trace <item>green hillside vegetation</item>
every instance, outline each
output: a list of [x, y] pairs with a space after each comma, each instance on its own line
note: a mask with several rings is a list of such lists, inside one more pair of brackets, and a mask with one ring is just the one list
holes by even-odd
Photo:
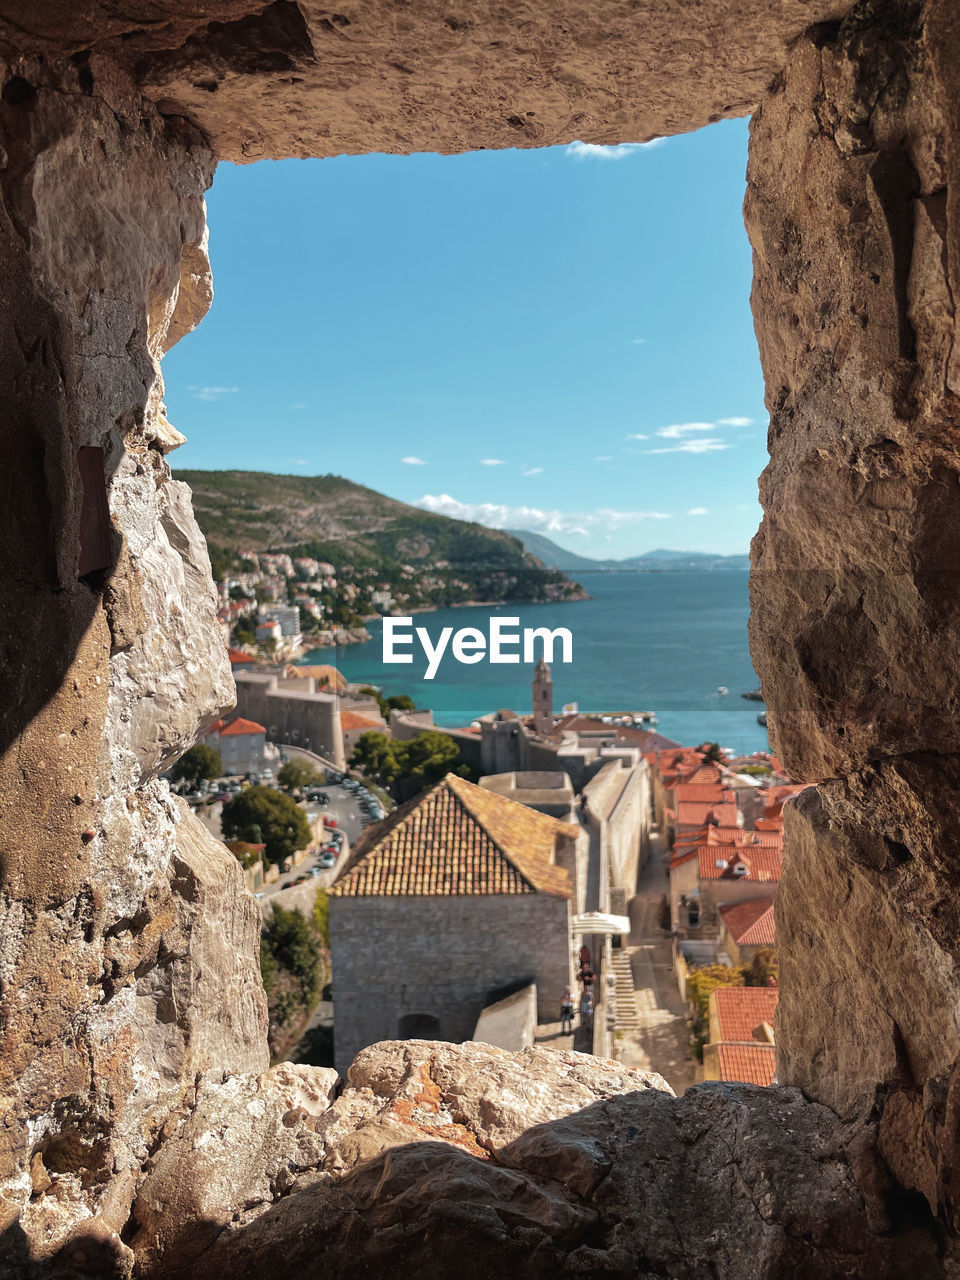
[[[253, 472], [184, 470], [174, 474], [192, 487], [196, 518], [208, 542], [216, 577], [227, 576], [231, 568], [239, 568], [242, 551], [280, 552], [327, 561], [347, 576], [371, 575], [398, 589], [416, 605], [436, 606], [478, 599], [495, 601], [579, 598], [583, 592], [560, 571], [548, 569], [511, 534], [420, 510], [335, 475], [308, 477]], [[416, 591], [411, 593], [411, 580], [416, 579]]]

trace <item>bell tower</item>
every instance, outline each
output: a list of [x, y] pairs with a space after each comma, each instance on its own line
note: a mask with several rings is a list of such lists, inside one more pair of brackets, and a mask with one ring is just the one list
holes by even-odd
[[552, 732], [554, 726], [553, 705], [553, 688], [550, 668], [542, 657], [535, 668], [535, 674], [532, 682], [533, 698], [533, 723], [535, 731], [543, 736]]

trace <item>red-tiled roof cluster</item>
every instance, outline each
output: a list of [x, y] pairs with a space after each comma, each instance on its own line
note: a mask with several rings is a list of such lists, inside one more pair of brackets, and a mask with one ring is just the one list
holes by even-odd
[[[782, 851], [758, 846], [747, 848], [739, 846], [727, 851], [721, 847], [707, 846], [698, 849], [699, 869], [699, 878], [711, 880], [721, 879], [740, 880], [751, 882], [778, 882], [782, 875]], [[739, 866], [746, 866], [747, 872], [739, 874], [734, 870]]]
[[393, 811], [384, 821], [368, 829], [354, 849], [343, 871], [329, 891], [333, 897], [381, 896], [522, 894], [540, 892], [561, 897], [571, 897], [570, 874], [554, 862], [558, 836], [577, 836], [581, 828], [558, 821], [450, 774], [425, 794]]
[[231, 665], [250, 664], [256, 662], [256, 658], [248, 653], [229, 647], [227, 650], [229, 660]]
[[711, 1034], [716, 1038], [705, 1048], [705, 1062], [714, 1061], [719, 1079], [726, 1081], [736, 1081], [765, 1086], [774, 1083], [776, 1071], [776, 1057], [771, 1035], [778, 998], [778, 989], [769, 987], [722, 987], [711, 993]]
[[765, 898], [720, 906], [719, 911], [734, 943], [739, 946], [775, 946], [774, 912], [772, 900]]
[[689, 802], [685, 801], [677, 804], [676, 811], [676, 822], [678, 827], [699, 827], [706, 824], [720, 826], [738, 826], [739, 810], [735, 801], [723, 801]]

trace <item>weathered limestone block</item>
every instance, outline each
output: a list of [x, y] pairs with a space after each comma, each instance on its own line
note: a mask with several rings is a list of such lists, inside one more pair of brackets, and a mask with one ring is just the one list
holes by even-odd
[[[214, 159], [185, 121], [167, 125], [118, 70], [101, 61], [6, 60], [0, 55], [0, 458], [7, 534], [0, 544], [6, 619], [0, 644], [0, 1208], [0, 1269], [52, 1256], [84, 1221], [91, 1267], [125, 1266], [118, 1242], [146, 1155], [200, 1071], [261, 1071], [266, 1064], [266, 1010], [258, 963], [259, 913], [231, 856], [152, 778], [233, 696], [209, 578], [209, 564], [183, 486], [172, 482], [163, 454], [170, 442], [160, 403], [159, 355], [200, 316], [208, 294], [203, 197]], [[81, 478], [81, 448], [99, 453]], [[99, 558], [82, 569], [81, 556], [93, 545]]]
[[171, 0], [151, 4], [143, 22], [110, 0], [79, 8], [64, 0], [39, 7], [20, 2], [0, 16], [0, 32], [26, 50], [104, 51], [122, 62], [167, 115], [184, 115], [201, 125], [221, 158], [234, 160], [379, 151], [456, 151], [565, 143], [575, 138], [611, 144], [686, 131], [725, 116], [748, 114], [782, 64], [787, 45], [810, 23], [838, 17], [849, 7], [847, 0], [715, 0], [709, 5], [691, 5], [681, 0], [606, 0], [600, 5], [577, 0], [555, 0], [548, 7], [528, 1], [505, 9], [491, 0], [451, 3], [415, 0], [401, 6], [348, 2], [333, 11], [314, 0], [221, 0], [188, 10]]
[[954, 1228], [960, 1220], [954, 1170], [960, 1162], [954, 1077], [960, 1078], [960, 903], [955, 889], [960, 871], [960, 820], [956, 800], [960, 783], [960, 758], [924, 755], [890, 762], [804, 792], [785, 809], [788, 855], [776, 907], [782, 987], [777, 1016], [778, 1073], [782, 1083], [795, 1084], [847, 1117], [865, 1116], [882, 1107], [881, 1150], [902, 1184], [925, 1193], [934, 1211], [941, 1207]]
[[923, 750], [960, 751], [960, 388], [956, 362], [958, 258], [947, 231], [946, 210], [960, 193], [960, 124], [957, 117], [956, 31], [944, 35], [950, 3], [866, 3], [840, 24], [818, 28], [798, 43], [753, 122], [745, 214], [755, 254], [754, 311], [770, 410], [770, 463], [760, 481], [765, 517], [753, 547], [751, 647], [766, 697], [774, 746], [793, 776], [815, 780], [855, 770], [871, 760]]
[[[115, 649], [111, 664], [110, 717], [115, 778], [120, 785], [135, 786], [166, 769], [222, 710], [235, 704], [235, 689], [216, 612], [216, 599], [206, 544], [193, 516], [188, 486], [170, 479], [167, 464], [153, 451], [148, 451], [142, 464], [130, 450], [122, 458], [111, 488], [114, 512], [122, 514], [128, 561], [124, 577], [130, 599], [120, 600], [118, 588], [111, 596]], [[149, 623], [137, 626], [140, 617]]]
[[846, 1129], [827, 1108], [805, 1101], [796, 1090], [706, 1085], [676, 1100], [660, 1078], [576, 1053], [535, 1049], [513, 1055], [486, 1045], [413, 1042], [378, 1044], [358, 1055], [341, 1096], [325, 1106], [323, 1080], [315, 1082], [312, 1101], [284, 1112], [273, 1070], [256, 1081], [203, 1082], [189, 1119], [161, 1145], [134, 1206], [139, 1229], [132, 1239], [140, 1274], [259, 1280], [282, 1267], [306, 1279], [414, 1275], [432, 1280], [521, 1274], [544, 1278], [566, 1275], [650, 1276], [753, 1280], [802, 1275], [936, 1276], [942, 1273], [929, 1235], [888, 1217], [883, 1184], [864, 1132]]

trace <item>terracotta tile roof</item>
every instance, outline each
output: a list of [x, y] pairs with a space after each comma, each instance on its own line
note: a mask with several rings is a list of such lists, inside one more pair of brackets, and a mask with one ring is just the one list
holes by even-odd
[[[730, 853], [728, 861], [718, 867], [716, 862], [723, 862], [726, 855], [722, 849], [708, 847], [699, 849], [699, 879], [731, 879], [752, 882], [779, 882], [782, 874], [782, 854], [780, 850], [761, 847], [746, 849], [740, 847]], [[735, 875], [731, 868], [741, 862], [749, 868], [747, 874]]]
[[569, 899], [572, 890], [569, 873], [553, 861], [558, 835], [578, 836], [581, 828], [560, 822], [448, 773], [440, 783], [421, 796], [395, 810], [385, 820], [368, 829], [354, 849], [346, 866], [329, 891], [333, 896], [526, 894], [537, 891]]
[[737, 826], [738, 809], [736, 803], [696, 802], [682, 802], [677, 805], [677, 826], [701, 826], [707, 823], [713, 823], [714, 825]]
[[703, 803], [736, 803], [736, 796], [733, 790], [722, 787], [719, 783], [701, 784], [687, 783], [678, 783], [675, 789], [676, 800], [678, 804], [686, 802]]
[[749, 853], [750, 849], [764, 848], [782, 851], [783, 847], [783, 832], [757, 832], [747, 831], [740, 845]]
[[732, 938], [737, 945], [773, 946], [775, 942], [774, 913], [772, 901], [768, 897], [744, 902], [724, 905], [718, 909]]
[[721, 1079], [725, 1081], [734, 1081], [766, 1086], [773, 1084], [776, 1076], [776, 1053], [774, 1045], [746, 1044], [723, 1042], [716, 1045], [717, 1059]]
[[772, 1026], [779, 996], [778, 988], [742, 986], [717, 988], [711, 995], [711, 1000], [715, 1002], [716, 1026], [719, 1041], [724, 1042], [730, 1041], [747, 1042], [761, 1039], [756, 1033], [766, 1023]]
[[[599, 718], [574, 714], [569, 714], [556, 720], [552, 731], [548, 736], [549, 740], [559, 742], [564, 732], [587, 733], [596, 733], [601, 732], [615, 737], [617, 742], [626, 745], [639, 747], [646, 752], [655, 752], [660, 749], [674, 747], [672, 740], [654, 731], [605, 723]], [[532, 721], [528, 718], [524, 721], [532, 726]]]
[[[238, 716], [237, 718], [224, 725], [222, 721], [217, 723], [222, 726], [218, 731], [221, 737], [226, 736], [235, 736], [266, 733], [265, 727], [257, 723]], [[214, 732], [215, 727], [209, 732]]]
[[354, 711], [343, 710], [340, 715], [341, 730], [345, 731], [357, 729], [384, 731], [385, 726], [384, 722], [372, 719]]
[[231, 665], [250, 664], [256, 664], [256, 657], [233, 648], [228, 648], [227, 653]]
[[307, 665], [288, 664], [284, 670], [284, 677], [289, 678], [315, 678], [321, 685], [325, 680], [331, 687], [344, 688], [347, 684], [346, 677], [335, 667], [329, 664]]
[[702, 845], [721, 845], [738, 846], [743, 844], [745, 834], [740, 827], [704, 825], [694, 832], [682, 832], [677, 835], [674, 842], [674, 848], [678, 851]]

